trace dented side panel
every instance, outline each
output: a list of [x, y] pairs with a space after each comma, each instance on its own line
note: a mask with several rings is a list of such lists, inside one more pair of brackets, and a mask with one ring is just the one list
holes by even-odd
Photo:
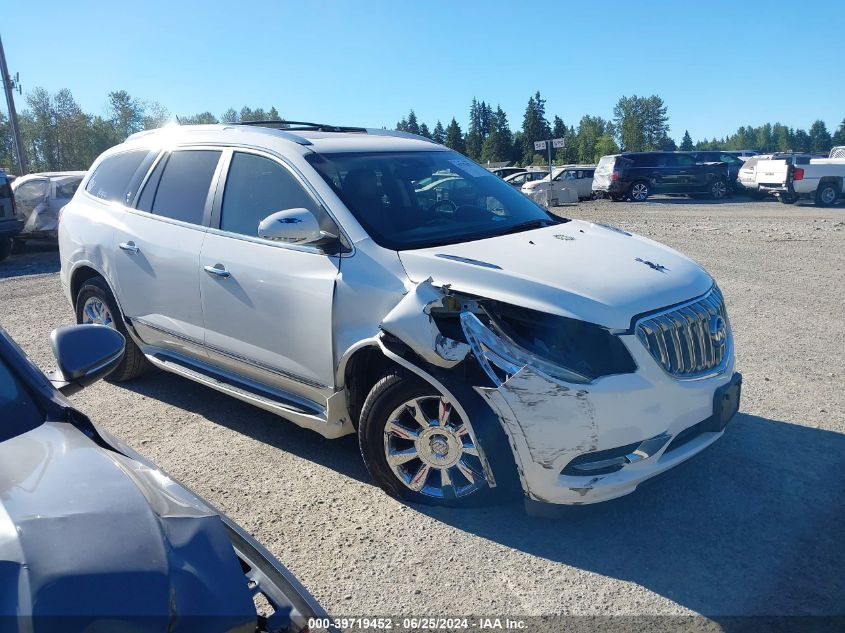
[[439, 330], [431, 314], [431, 307], [442, 307], [442, 300], [445, 295], [446, 290], [434, 286], [430, 278], [413, 287], [397, 305], [382, 320], [381, 329], [395, 336], [408, 345], [424, 360], [436, 366], [446, 368], [454, 367], [466, 357], [470, 350], [469, 345], [444, 336]]

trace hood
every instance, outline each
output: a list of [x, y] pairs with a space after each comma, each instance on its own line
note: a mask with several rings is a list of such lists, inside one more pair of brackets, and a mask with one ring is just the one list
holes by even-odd
[[161, 473], [122, 455], [98, 446], [69, 423], [49, 422], [0, 444], [0, 587], [0, 616], [74, 617], [74, 631], [103, 626], [115, 630], [129, 626], [134, 631], [254, 631], [257, 617], [245, 578], [220, 517], [190, 493]]
[[629, 329], [633, 316], [692, 299], [707, 292], [714, 281], [699, 265], [674, 250], [646, 238], [601, 225], [574, 220], [560, 225], [470, 242], [401, 252], [399, 256], [410, 279], [418, 283], [430, 277], [435, 285], [449, 284], [455, 290], [549, 313], [572, 317], [614, 329]]

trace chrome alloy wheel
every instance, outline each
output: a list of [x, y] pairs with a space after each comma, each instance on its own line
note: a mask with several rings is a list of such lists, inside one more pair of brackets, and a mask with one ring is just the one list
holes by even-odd
[[724, 181], [720, 180], [716, 180], [713, 184], [711, 188], [712, 197], [715, 199], [721, 199], [725, 197], [727, 193], [727, 187]]
[[113, 328], [115, 327], [114, 320], [108, 307], [104, 301], [100, 298], [95, 296], [91, 296], [85, 301], [82, 311], [82, 323], [87, 324], [93, 324], [104, 325]]
[[631, 197], [636, 201], [643, 201], [647, 199], [649, 191], [647, 186], [642, 183], [637, 183], [632, 186], [631, 191]]
[[392, 412], [384, 429], [384, 447], [387, 463], [400, 481], [413, 491], [436, 498], [455, 498], [468, 496], [484, 486], [486, 481], [478, 449], [459, 415], [445, 398], [431, 395], [415, 398], [406, 402]]

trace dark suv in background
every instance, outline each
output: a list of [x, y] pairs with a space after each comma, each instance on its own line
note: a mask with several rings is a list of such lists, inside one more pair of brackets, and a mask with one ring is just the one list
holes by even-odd
[[8, 183], [6, 173], [0, 169], [0, 261], [6, 259], [12, 251], [13, 242], [13, 238], [19, 234], [23, 227], [23, 223], [17, 216], [14, 196]]
[[745, 162], [737, 156], [735, 152], [727, 151], [696, 151], [691, 153], [699, 163], [715, 163], [719, 162], [727, 164], [728, 176], [728, 187], [733, 190], [740, 170]]
[[645, 201], [651, 194], [705, 194], [717, 200], [727, 196], [729, 179], [728, 165], [723, 162], [700, 162], [693, 152], [632, 152], [602, 157], [596, 169], [593, 182], [593, 193], [617, 200], [628, 198], [635, 202]]

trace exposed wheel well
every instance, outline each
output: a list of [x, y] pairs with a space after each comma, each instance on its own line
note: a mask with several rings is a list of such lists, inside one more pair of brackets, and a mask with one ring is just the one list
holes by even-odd
[[821, 178], [819, 182], [819, 186], [826, 184], [834, 184], [840, 192], [842, 191], [843, 179], [844, 178], [832, 176], [827, 176]]
[[73, 274], [70, 285], [72, 301], [76, 301], [77, 296], [84, 283], [90, 279], [103, 276], [93, 268], [86, 266], [80, 266]]
[[344, 383], [346, 391], [347, 406], [353, 425], [357, 428], [360, 414], [365, 400], [371, 389], [382, 376], [391, 368], [397, 366], [393, 361], [387, 358], [377, 346], [368, 346], [355, 351], [348, 361], [344, 371]]

